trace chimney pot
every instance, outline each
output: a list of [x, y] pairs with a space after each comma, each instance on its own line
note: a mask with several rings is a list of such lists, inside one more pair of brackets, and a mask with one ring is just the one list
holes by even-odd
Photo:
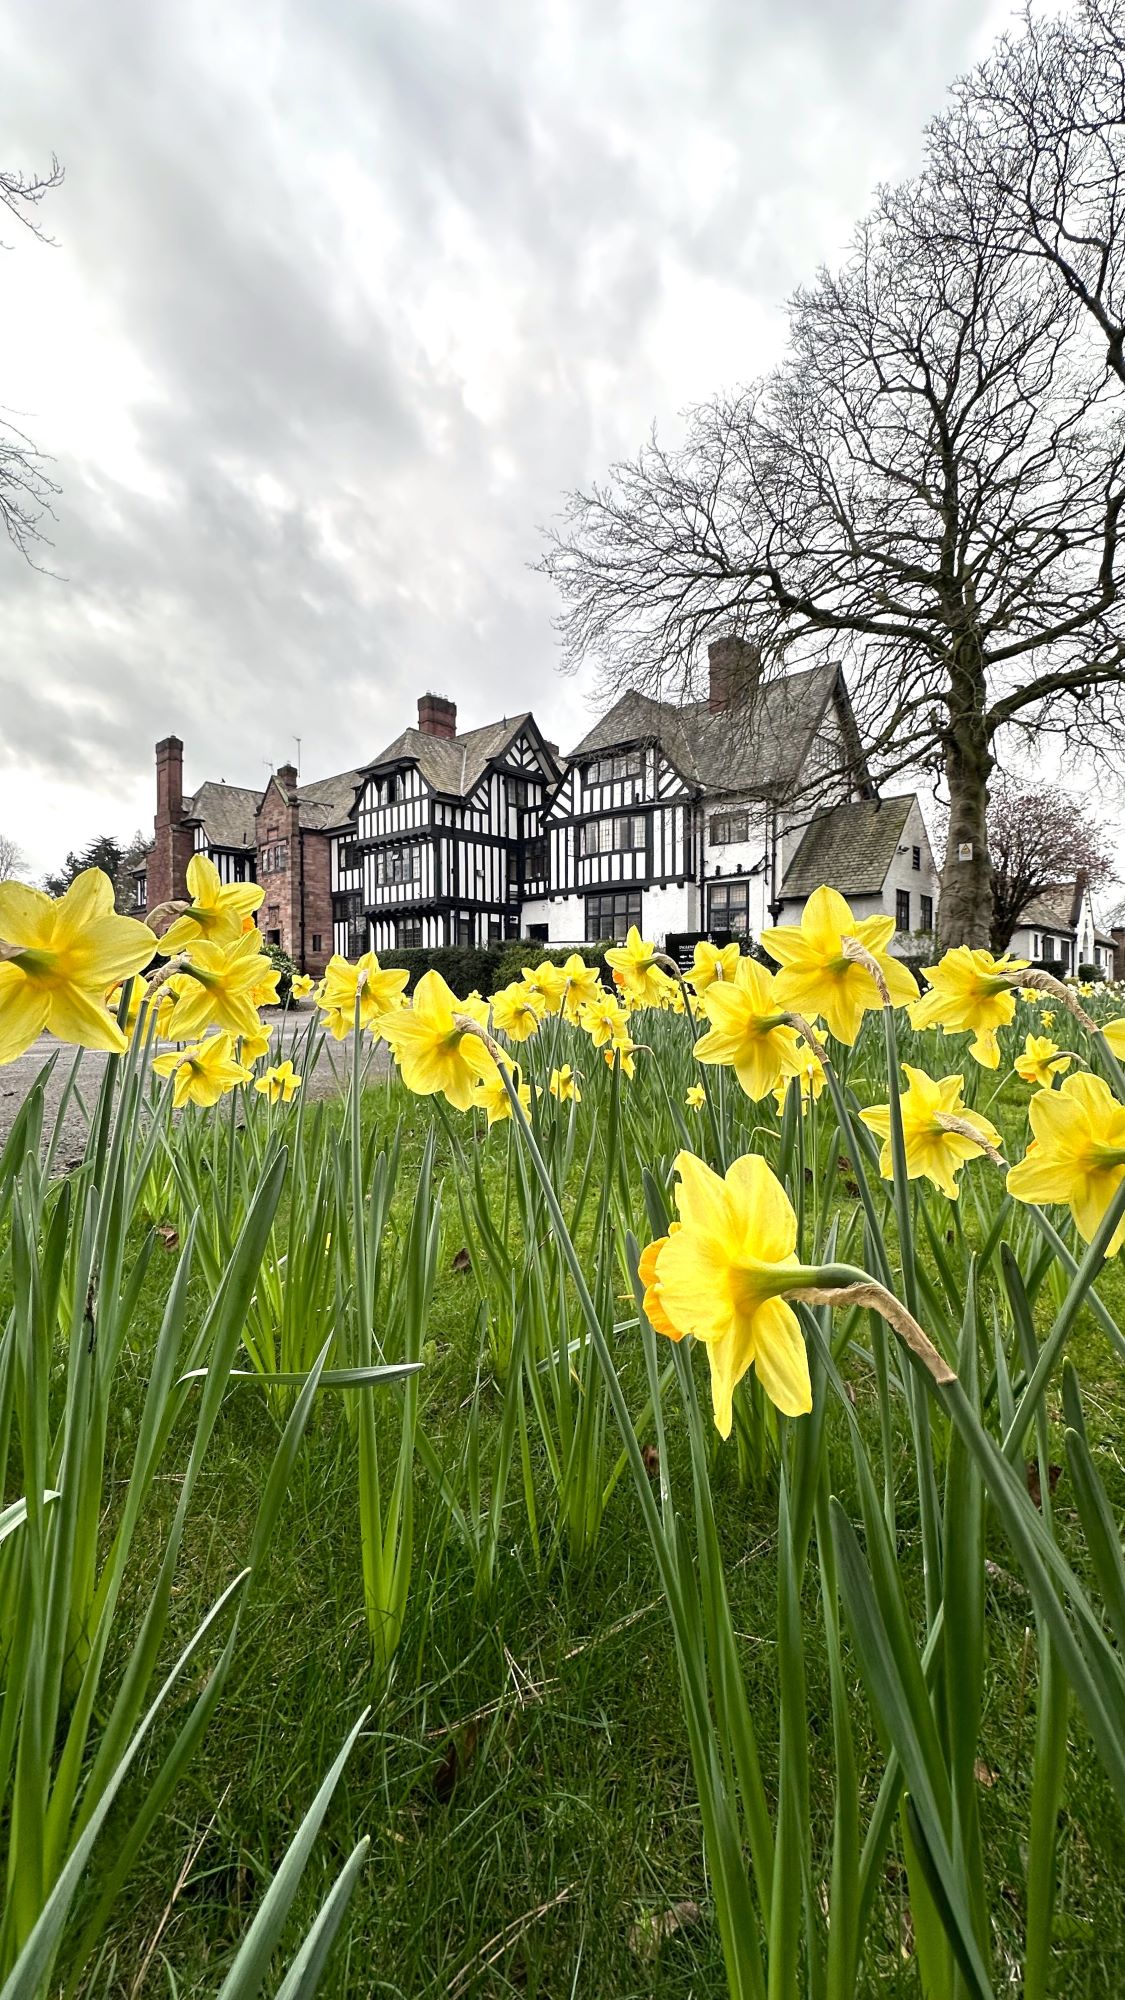
[[709, 686], [709, 707], [712, 712], [722, 712], [753, 692], [761, 676], [761, 657], [758, 645], [729, 633], [711, 642], [708, 648]]
[[455, 703], [442, 696], [428, 693], [418, 699], [418, 727], [420, 732], [448, 740], [456, 737], [457, 723], [457, 708]]
[[290, 762], [278, 767], [275, 775], [285, 790], [291, 792], [296, 790], [298, 782], [298, 774], [295, 767]]

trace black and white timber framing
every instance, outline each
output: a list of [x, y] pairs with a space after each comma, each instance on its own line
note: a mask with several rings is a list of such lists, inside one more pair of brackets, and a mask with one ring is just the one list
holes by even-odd
[[451, 738], [427, 737], [423, 731], [408, 730], [382, 757], [363, 770], [349, 824], [332, 837], [333, 926], [335, 950], [352, 957], [364, 950], [432, 949], [455, 944], [474, 946], [519, 936], [526, 902], [547, 895], [547, 860], [542, 828], [546, 799], [559, 779], [559, 766], [530, 715]]

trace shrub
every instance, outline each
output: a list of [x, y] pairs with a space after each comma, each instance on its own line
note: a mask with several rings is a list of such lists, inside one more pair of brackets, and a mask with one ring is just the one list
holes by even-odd
[[405, 968], [409, 975], [407, 992], [411, 994], [417, 981], [428, 969], [437, 971], [456, 995], [462, 998], [475, 989], [486, 995], [494, 989], [501, 948], [497, 944], [484, 947], [455, 946], [414, 950], [379, 952], [379, 964], [385, 968]]
[[284, 1006], [288, 1005], [292, 996], [292, 981], [297, 969], [294, 960], [280, 945], [266, 944], [263, 948], [264, 955], [279, 975], [278, 986], [278, 1004]]
[[500, 951], [494, 991], [517, 979], [525, 966], [532, 968], [548, 962], [561, 965], [576, 951], [586, 965], [599, 968], [605, 973], [604, 958], [605, 945], [591, 945], [548, 948], [539, 943], [526, 940], [511, 940]]
[[1080, 980], [1087, 982], [1103, 982], [1105, 977], [1103, 968], [1096, 963], [1087, 961], [1078, 963], [1077, 974]]

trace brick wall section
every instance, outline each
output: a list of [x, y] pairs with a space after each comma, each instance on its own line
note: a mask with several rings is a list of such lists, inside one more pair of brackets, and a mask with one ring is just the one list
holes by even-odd
[[[275, 940], [300, 966], [300, 904], [301, 850], [296, 770], [290, 765], [280, 767], [268, 783], [256, 815], [257, 879], [265, 894], [256, 918], [265, 938]], [[278, 846], [284, 848], [284, 861], [280, 867], [269, 865]]]
[[186, 899], [186, 868], [193, 851], [193, 832], [180, 824], [183, 806], [183, 743], [178, 737], [170, 736], [156, 744], [156, 774], [157, 804], [154, 819], [154, 844], [148, 859], [147, 906], [150, 911], [162, 902]]
[[[303, 861], [304, 899], [304, 948], [302, 969], [317, 978], [322, 974], [333, 949], [333, 919], [330, 864], [330, 843], [326, 834], [307, 830], [301, 837]], [[314, 948], [313, 939], [320, 936], [320, 950]]]

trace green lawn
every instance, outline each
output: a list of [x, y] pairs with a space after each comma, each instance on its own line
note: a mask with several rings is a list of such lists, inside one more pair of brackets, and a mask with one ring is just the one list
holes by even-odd
[[[258, 1893], [361, 1707], [375, 1708], [331, 1808], [292, 1921], [296, 1937], [361, 1833], [373, 1842], [324, 1991], [341, 1997], [506, 1995], [698, 1998], [726, 1993], [718, 1935], [709, 1918], [700, 1831], [668, 1623], [635, 1497], [622, 1481], [592, 1560], [579, 1565], [545, 1543], [538, 1566], [517, 1481], [511, 1485], [496, 1591], [476, 1602], [463, 1550], [429, 1478], [419, 1474], [418, 1538], [407, 1628], [389, 1689], [378, 1687], [370, 1665], [356, 1524], [356, 1447], [339, 1394], [324, 1392], [316, 1405], [282, 1523], [244, 1621], [241, 1660], [189, 1775], [157, 1829], [111, 1927], [109, 1954], [79, 1990], [98, 1997], [213, 1995]], [[1118, 1992], [1125, 1955], [1125, 1844], [1110, 1791], [1076, 1717], [1072, 1728], [1055, 1990], [1062, 1997]], [[988, 1607], [990, 1673], [980, 1772], [988, 1874], [1003, 1886], [1024, 1833], [1034, 1714], [1035, 1653], [1028, 1598], [1002, 1539], [995, 1537]], [[256, 1386], [229, 1392], [186, 1543], [169, 1656], [240, 1566], [280, 1421]], [[714, 1487], [735, 1612], [763, 1744], [772, 1746], [776, 1680], [774, 1574], [766, 1554], [778, 1518], [773, 1491], [742, 1489], [730, 1447], [715, 1453]], [[465, 1232], [450, 1191], [423, 1381], [425, 1431], [447, 1463], [458, 1458], [481, 1359], [480, 1302], [472, 1272], [454, 1268]], [[1103, 1474], [1116, 1506], [1125, 1506], [1125, 1398], [1105, 1338], [1088, 1321], [1074, 1343]], [[888, 1865], [867, 1991], [917, 1995], [903, 1876]], [[137, 1391], [115, 1409], [114, 1465], [125, 1479], [145, 1373], [144, 1325], [154, 1332], [175, 1257], [163, 1254], [149, 1278], [134, 1364]], [[392, 1085], [370, 1092], [364, 1116], [388, 1127], [405, 1111], [407, 1163], [419, 1158], [430, 1111]], [[997, 1990], [1022, 1932], [1016, 1892], [995, 1897]], [[882, 1763], [857, 1676], [853, 1715], [871, 1802]], [[810, 1705], [828, 1720], [828, 1693], [816, 1647], [818, 1602], [809, 1594]], [[813, 1727], [814, 1804], [827, 1845], [832, 1809]], [[917, 1543], [904, 1510], [898, 1549], [905, 1573], [918, 1584]], [[156, 1756], [201, 1684], [203, 1664], [166, 1717]], [[851, 1369], [860, 1417], [877, 1429], [868, 1377]], [[833, 1464], [841, 1495], [850, 1494], [853, 1476], [842, 1431]], [[1003, 1126], [1027, 1093], [1009, 1084], [990, 1114]], [[481, 1397], [483, 1439], [497, 1423], [498, 1398], [486, 1382]], [[145, 1528], [155, 1564], [166, 1524], [157, 1506]], [[1125, 1286], [1115, 1268], [1102, 1286], [1111, 1308], [1125, 1305]], [[177, 1494], [174, 1456], [159, 1490], [170, 1517]], [[378, 1400], [378, 1423], [395, 1437], [391, 1396]], [[1064, 1480], [1055, 1496], [1065, 1540], [1069, 1509]], [[133, 1565], [138, 1606], [149, 1578]], [[540, 1525], [551, 1526], [544, 1483]]]

